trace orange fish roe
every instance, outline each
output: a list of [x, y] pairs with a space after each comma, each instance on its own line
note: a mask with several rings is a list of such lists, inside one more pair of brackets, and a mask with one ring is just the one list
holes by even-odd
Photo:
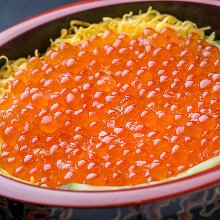
[[61, 44], [58, 51], [50, 50], [45, 53], [43, 60], [33, 56], [29, 61], [26, 70], [20, 70], [15, 73], [15, 80], [11, 82], [11, 90], [0, 100], [0, 137], [2, 141], [0, 163], [2, 168], [15, 177], [29, 181], [34, 178], [34, 182], [41, 185], [46, 184], [50, 187], [57, 187], [73, 182], [95, 185], [118, 186], [139, 184], [159, 180], [176, 175], [210, 158], [217, 156], [220, 152], [220, 120], [219, 116], [220, 80], [220, 51], [216, 46], [210, 45], [195, 34], [191, 34], [186, 38], [181, 37], [177, 32], [171, 29], [164, 29], [159, 33], [147, 27], [142, 35], [133, 40], [126, 35], [106, 31], [102, 37], [96, 36], [80, 45]]

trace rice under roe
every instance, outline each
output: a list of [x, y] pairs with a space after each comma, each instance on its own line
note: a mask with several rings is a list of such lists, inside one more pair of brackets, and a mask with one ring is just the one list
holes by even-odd
[[104, 186], [116, 186], [133, 185], [155, 181], [174, 176], [206, 160], [216, 156], [220, 153], [220, 127], [219, 108], [220, 86], [220, 52], [216, 46], [208, 44], [205, 40], [201, 40], [197, 34], [191, 34], [186, 38], [180, 36], [177, 32], [170, 28], [163, 29], [160, 33], [150, 28], [146, 28], [143, 33], [135, 40], [126, 35], [107, 31], [101, 36], [95, 36], [79, 45], [61, 44], [58, 51], [50, 50], [46, 52], [43, 60], [33, 56], [28, 62], [27, 69], [18, 71], [14, 75], [14, 79], [11, 83], [11, 91], [6, 93], [0, 102], [0, 137], [2, 141], [0, 163], [1, 167], [14, 177], [53, 188], [73, 182]]

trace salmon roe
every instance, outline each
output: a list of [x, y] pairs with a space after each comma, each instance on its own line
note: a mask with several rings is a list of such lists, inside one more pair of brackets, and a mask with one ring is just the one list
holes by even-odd
[[11, 89], [0, 101], [0, 139], [2, 139], [0, 164], [10, 175], [25, 180], [55, 188], [72, 182], [96, 185], [116, 186], [140, 184], [159, 180], [176, 175], [208, 159], [220, 154], [220, 120], [219, 116], [220, 82], [220, 51], [216, 46], [210, 45], [195, 34], [191, 34], [186, 38], [181, 37], [176, 31], [167, 28], [159, 32], [148, 28], [136, 39], [132, 39], [127, 35], [106, 31], [102, 37], [95, 36], [79, 45], [71, 45], [67, 43], [62, 43], [57, 51], [49, 49], [45, 54], [43, 60], [33, 56], [28, 62], [27, 69], [17, 71], [11, 84]]

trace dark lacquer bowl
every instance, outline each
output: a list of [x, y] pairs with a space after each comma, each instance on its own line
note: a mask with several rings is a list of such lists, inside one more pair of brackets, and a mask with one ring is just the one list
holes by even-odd
[[[43, 220], [56, 219], [61, 219], [65, 220], [72, 219], [77, 220], [86, 219], [91, 220], [122, 219], [126, 220], [157, 219], [212, 219], [216, 220], [220, 219], [220, 166], [189, 177], [169, 182], [147, 187], [114, 191], [78, 191], [76, 192], [70, 191], [46, 189], [26, 184], [0, 176], [0, 219], [4, 220], [11, 219], [39, 219]], [[42, 52], [49, 46], [49, 39], [59, 36], [60, 29], [68, 26], [71, 19], [85, 20], [91, 22], [98, 22], [105, 16], [117, 17], [132, 11], [136, 13], [141, 9], [144, 11], [150, 6], [158, 10], [162, 13], [168, 13], [173, 15], [180, 19], [194, 21], [200, 26], [206, 26], [210, 25], [216, 33], [217, 37], [220, 37], [220, 1], [208, 0], [162, 1], [126, 0], [106, 0], [108, 1], [83, 2], [66, 6], [37, 16], [19, 24], [1, 33], [0, 34], [0, 53], [6, 55], [11, 59], [15, 59], [30, 54], [37, 48]]]

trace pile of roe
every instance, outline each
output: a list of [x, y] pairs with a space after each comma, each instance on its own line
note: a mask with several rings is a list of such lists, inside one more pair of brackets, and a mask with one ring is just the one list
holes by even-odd
[[117, 186], [141, 184], [159, 180], [174, 176], [206, 160], [219, 155], [220, 151], [220, 120], [219, 116], [220, 80], [220, 51], [216, 46], [208, 44], [205, 40], [201, 40], [197, 34], [189, 34], [187, 38], [181, 37], [174, 29], [167, 28], [159, 32], [147, 27], [140, 37], [133, 39], [126, 35], [107, 31], [101, 36], [95, 36], [79, 45], [61, 44], [58, 50], [48, 50], [41, 59], [37, 57], [30, 58], [26, 69], [15, 72], [10, 91], [0, 101], [0, 138], [2, 142], [0, 153], [0, 166], [14, 177], [34, 183], [54, 188], [73, 182], [102, 186]]

